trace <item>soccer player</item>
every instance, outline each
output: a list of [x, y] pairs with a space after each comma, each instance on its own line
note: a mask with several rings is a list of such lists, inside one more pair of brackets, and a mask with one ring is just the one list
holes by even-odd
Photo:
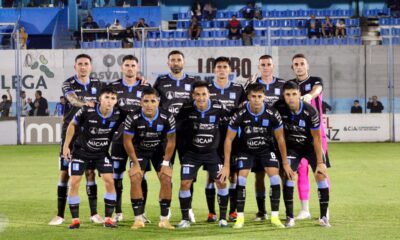
[[[321, 78], [312, 76], [309, 75], [309, 66], [308, 62], [306, 58], [303, 54], [295, 54], [292, 59], [292, 67], [297, 79], [289, 80], [294, 82], [299, 85], [302, 98], [304, 101], [311, 104], [318, 110], [320, 118], [320, 129], [323, 152], [325, 153], [327, 167], [330, 167], [329, 159], [327, 149], [327, 138], [325, 132], [323, 117], [322, 105], [323, 89], [323, 83]], [[311, 215], [309, 211], [309, 199], [310, 185], [308, 175], [308, 164], [306, 159], [302, 159], [298, 168], [298, 190], [299, 196], [301, 203], [301, 210], [296, 218], [296, 219], [300, 220], [305, 219], [311, 219]]]
[[[122, 116], [120, 111], [114, 108], [117, 102], [117, 93], [109, 86], [104, 88], [100, 91], [99, 102], [92, 107], [83, 107], [77, 112], [68, 127], [63, 148], [63, 156], [69, 161], [70, 189], [68, 196], [68, 200], [72, 217], [72, 222], [69, 228], [76, 229], [80, 227], [79, 210], [80, 199], [79, 196], [79, 186], [83, 174], [90, 161], [92, 161], [101, 175], [105, 185], [106, 192], [104, 196], [105, 210], [105, 216], [104, 227], [115, 228], [116, 224], [111, 219], [115, 206], [116, 198], [116, 194], [113, 179], [113, 171], [112, 164], [108, 156], [108, 150], [114, 133], [122, 122], [124, 117]], [[72, 154], [71, 152], [70, 145], [76, 132], [77, 137], [73, 144]]]
[[[282, 97], [282, 87], [285, 82], [286, 81], [273, 75], [274, 71], [274, 65], [272, 56], [268, 55], [262, 55], [259, 59], [258, 69], [261, 77], [257, 77], [254, 81], [248, 81], [251, 82], [256, 82], [262, 84], [265, 88], [265, 98], [264, 100], [268, 106], [271, 106]], [[253, 166], [252, 170], [255, 174], [255, 185], [256, 201], [258, 209], [254, 221], [259, 221], [268, 219], [268, 215], [265, 206], [266, 190], [264, 179], [265, 179], [265, 171], [263, 166], [256, 161]]]
[[[172, 114], [159, 108], [159, 97], [158, 92], [149, 86], [142, 91], [141, 104], [141, 108], [127, 116], [125, 123], [124, 140], [124, 146], [131, 160], [131, 166], [129, 173], [131, 184], [131, 202], [135, 217], [135, 221], [131, 229], [138, 229], [145, 226], [143, 216], [144, 210], [142, 189], [141, 184], [144, 172], [151, 162], [156, 171], [161, 185], [159, 197], [159, 201], [161, 212], [159, 227], [169, 229], [175, 229], [169, 222], [168, 217], [172, 194], [172, 175], [171, 160], [175, 147], [176, 137], [175, 120]], [[163, 143], [166, 142], [165, 153]]]
[[197, 173], [200, 167], [203, 165], [208, 172], [210, 178], [215, 180], [218, 190], [218, 201], [220, 209], [220, 219], [218, 225], [221, 227], [227, 227], [226, 215], [228, 202], [228, 189], [226, 186], [226, 179], [218, 177], [219, 172], [223, 165], [219, 155], [217, 151], [220, 139], [220, 127], [224, 125], [227, 120], [228, 112], [225, 107], [217, 102], [210, 100], [210, 95], [207, 82], [199, 81], [193, 84], [192, 95], [194, 102], [185, 105], [181, 110], [177, 117], [177, 122], [188, 127], [184, 139], [187, 143], [187, 150], [181, 161], [181, 184], [179, 194], [180, 205], [182, 214], [182, 221], [178, 224], [177, 228], [186, 228], [190, 227], [189, 212], [191, 208], [192, 196], [190, 188], [194, 179], [196, 179]]
[[[218, 57], [214, 62], [214, 72], [215, 76], [213, 81], [208, 86], [210, 93], [210, 99], [218, 101], [224, 105], [229, 112], [235, 111], [245, 99], [245, 93], [242, 85], [229, 81], [229, 76], [231, 72], [230, 61], [228, 57]], [[230, 180], [229, 193], [230, 204], [229, 219], [233, 222], [236, 218], [236, 182], [237, 174], [235, 162], [233, 161], [234, 157], [232, 157], [231, 160], [229, 182]], [[205, 190], [209, 212], [207, 222], [215, 222], [217, 219], [215, 208], [215, 195], [216, 193], [213, 180], [208, 178]], [[223, 145], [226, 134], [226, 127], [222, 127], [220, 146], [218, 150], [222, 160], [223, 158]], [[236, 146], [238, 145], [236, 140], [235, 142]]]
[[[237, 210], [238, 210], [236, 222], [233, 228], [242, 228], [244, 224], [244, 210], [246, 194], [246, 182], [248, 174], [257, 161], [263, 167], [264, 171], [269, 175], [271, 185], [270, 189], [271, 215], [271, 222], [274, 226], [282, 228], [284, 227], [279, 218], [280, 188], [281, 179], [279, 175], [279, 170], [280, 166], [278, 156], [281, 156], [284, 166], [288, 163], [284, 138], [282, 121], [279, 113], [264, 102], [265, 94], [265, 89], [263, 85], [259, 83], [249, 84], [247, 92], [248, 103], [237, 111], [231, 119], [225, 141], [224, 152], [225, 150], [225, 163], [230, 156], [232, 149], [232, 143], [239, 129], [242, 129], [240, 138], [240, 142], [243, 147], [237, 156], [238, 179], [237, 192]], [[280, 155], [275, 148], [274, 137], [277, 141]]]
[[[284, 100], [277, 101], [274, 105], [281, 115], [284, 126], [284, 132], [287, 149], [287, 157], [289, 160], [290, 166], [293, 171], [297, 171], [300, 161], [305, 157], [312, 168], [318, 187], [318, 193], [320, 205], [320, 217], [319, 222], [322, 227], [330, 227], [329, 220], [327, 214], [329, 199], [329, 191], [327, 181], [327, 172], [325, 162], [324, 153], [322, 149], [320, 130], [321, 129], [319, 112], [310, 104], [300, 99], [301, 95], [299, 87], [294, 81], [287, 81], [283, 87], [283, 92]], [[283, 194], [286, 210], [287, 219], [286, 226], [292, 227], [296, 224], [293, 215], [293, 195], [294, 183], [293, 178], [286, 174], [288, 179], [284, 179]]]
[[[133, 112], [140, 109], [140, 100], [144, 89], [150, 87], [149, 83], [144, 83], [141, 78], [139, 78], [137, 74], [139, 69], [138, 59], [132, 55], [123, 56], [121, 68], [123, 74], [123, 78], [113, 82], [110, 84], [116, 91], [118, 95], [118, 101], [117, 105], [125, 112]], [[128, 156], [123, 145], [123, 135], [124, 127], [122, 124], [117, 132], [115, 137], [114, 137], [111, 149], [111, 158], [113, 163], [114, 173], [114, 180], [117, 196], [116, 208], [115, 212], [116, 214], [113, 220], [118, 222], [123, 220], [122, 206], [123, 176], [126, 169], [126, 165]], [[147, 182], [145, 176], [142, 181], [142, 185], [144, 201], [144, 206], [147, 198]], [[144, 216], [145, 222], [150, 222], [145, 215]]]
[[[185, 62], [184, 59], [184, 55], [181, 51], [173, 50], [168, 55], [168, 60], [167, 64], [170, 69], [170, 73], [158, 77], [153, 86], [160, 94], [160, 107], [169, 112], [175, 117], [176, 117], [183, 105], [191, 101], [191, 95], [192, 85], [197, 79], [193, 76], [188, 75], [183, 71]], [[186, 149], [186, 143], [182, 140], [185, 133], [185, 128], [177, 123], [176, 130], [177, 128], [176, 137], [177, 141], [176, 144], [180, 162]], [[190, 218], [191, 222], [195, 223], [195, 217], [191, 208], [190, 210]], [[175, 155], [175, 150], [171, 160], [172, 165], [174, 163]], [[193, 194], [193, 188], [191, 190]]]
[[[63, 82], [62, 91], [67, 100], [65, 108], [62, 129], [60, 150], [59, 163], [60, 172], [57, 192], [58, 198], [58, 211], [57, 216], [52, 219], [49, 223], [49, 225], [61, 225], [64, 221], [64, 213], [67, 200], [68, 184], [69, 177], [68, 172], [68, 163], [63, 154], [63, 148], [66, 132], [69, 124], [78, 110], [84, 106], [93, 107], [96, 100], [97, 95], [104, 85], [97, 79], [90, 78], [90, 74], [92, 69], [91, 58], [89, 55], [85, 54], [76, 55], [74, 67], [76, 74]], [[95, 175], [93, 162], [89, 162], [85, 173], [87, 181], [86, 189], [89, 201], [91, 215], [90, 220], [95, 223], [103, 223], [103, 219], [97, 212], [97, 186], [95, 180]]]

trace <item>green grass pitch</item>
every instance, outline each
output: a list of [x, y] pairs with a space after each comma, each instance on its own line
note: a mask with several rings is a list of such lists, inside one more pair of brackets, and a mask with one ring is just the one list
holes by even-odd
[[[207, 210], [204, 191], [205, 175], [203, 171], [199, 171], [199, 178], [195, 186], [193, 206], [197, 222], [190, 229], [169, 231], [158, 228], [159, 210], [158, 197], [159, 185], [154, 172], [148, 173], [149, 191], [146, 211], [153, 223], [140, 230], [134, 231], [130, 229], [133, 219], [133, 214], [130, 204], [128, 178], [124, 180], [123, 208], [125, 216], [118, 229], [105, 229], [101, 226], [90, 224], [88, 205], [83, 181], [80, 189], [81, 203], [80, 215], [82, 224], [80, 230], [68, 230], [67, 227], [71, 220], [68, 205], [66, 211], [66, 223], [60, 226], [47, 226], [48, 221], [56, 214], [56, 186], [58, 179], [58, 146], [0, 146], [0, 239], [162, 239], [311, 239], [400, 239], [400, 143], [355, 143], [339, 144], [329, 144], [330, 157], [333, 166], [329, 171], [331, 186], [330, 210], [332, 229], [323, 229], [316, 224], [319, 213], [316, 185], [312, 180], [310, 205], [313, 220], [298, 221], [293, 229], [274, 229], [269, 222], [256, 223], [252, 222], [256, 211], [254, 192], [254, 175], [249, 176], [245, 212], [246, 223], [243, 229], [237, 230], [231, 228], [221, 229], [215, 224], [206, 223]], [[175, 165], [173, 183], [172, 224], [178, 223], [181, 217], [178, 198], [179, 180], [179, 166]], [[98, 206], [100, 214], [104, 212], [103, 196], [104, 190], [102, 182], [98, 178], [99, 194]], [[299, 209], [299, 202], [296, 194], [295, 215]], [[284, 206], [281, 200], [281, 218], [284, 219]], [[269, 201], [267, 197], [267, 209], [269, 210]]]

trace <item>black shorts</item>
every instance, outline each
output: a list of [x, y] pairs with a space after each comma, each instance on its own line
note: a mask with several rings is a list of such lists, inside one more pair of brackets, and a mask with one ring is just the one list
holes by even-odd
[[210, 179], [217, 179], [220, 170], [222, 169], [223, 165], [221, 161], [220, 157], [217, 152], [205, 153], [196, 153], [189, 151], [187, 151], [182, 159], [184, 163], [181, 164], [181, 180], [193, 180], [197, 178], [197, 173], [200, 167], [203, 166], [207, 169]]
[[256, 167], [265, 171], [264, 169], [273, 167], [274, 168], [279, 168], [280, 166], [279, 159], [275, 151], [268, 151], [258, 154], [254, 154], [242, 153], [238, 154], [237, 158], [236, 159], [237, 164], [237, 168], [240, 172], [240, 170], [248, 169], [252, 169]]
[[[161, 166], [163, 159], [163, 149], [160, 148], [160, 149], [153, 152], [136, 151], [136, 155], [137, 157], [142, 171], [146, 171], [146, 172], [151, 170], [151, 168], [150, 161], [156, 171], [159, 172], [161, 168]], [[130, 167], [132, 167], [133, 161], [130, 161]]]
[[92, 170], [97, 169], [100, 174], [109, 173], [113, 173], [113, 168], [112, 163], [110, 159], [106, 157], [95, 160], [84, 159], [76, 158], [73, 156], [68, 168], [69, 176], [82, 176], [86, 169], [87, 170]]
[[[317, 160], [314, 149], [310, 148], [311, 149], [301, 149], [303, 150], [295, 149], [287, 149], [287, 157], [290, 165], [293, 171], [297, 171], [301, 160], [302, 159], [304, 158], [308, 160], [308, 163], [311, 167], [314, 173], [315, 172], [317, 164]], [[326, 159], [324, 154], [322, 157], [324, 164], [326, 164]]]
[[111, 159], [113, 163], [113, 167], [115, 175], [116, 174], [120, 174], [126, 171], [126, 168], [128, 156], [126, 152], [123, 144], [113, 142], [111, 148]]

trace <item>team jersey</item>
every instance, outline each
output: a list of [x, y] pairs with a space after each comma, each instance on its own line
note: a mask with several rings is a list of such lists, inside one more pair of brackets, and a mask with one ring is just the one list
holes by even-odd
[[[124, 112], [128, 114], [129, 112], [133, 112], [141, 108], [140, 103], [141, 98], [143, 89], [147, 87], [151, 87], [151, 84], [142, 84], [141, 80], [138, 80], [133, 86], [129, 86], [124, 79], [119, 79], [109, 84], [115, 89], [116, 93], [117, 91], [118, 101], [117, 106]], [[123, 132], [124, 128], [123, 123], [115, 134], [113, 142], [117, 142], [121, 144], [123, 143]]]
[[66, 98], [66, 104], [64, 114], [64, 125], [67, 126], [74, 116], [78, 111], [81, 107], [76, 107], [71, 104], [68, 100], [67, 95], [74, 93], [78, 96], [79, 99], [85, 102], [90, 101], [96, 101], [98, 93], [100, 92], [102, 88], [105, 84], [100, 81], [99, 79], [95, 79], [91, 78], [88, 83], [84, 84], [80, 82], [76, 75], [69, 78], [63, 82], [62, 89], [63, 93]]
[[230, 82], [223, 88], [219, 87], [216, 83], [217, 82], [213, 81], [209, 83], [208, 87], [210, 94], [210, 99], [212, 100], [216, 100], [223, 104], [229, 111], [231, 111], [236, 108], [244, 101], [245, 101], [245, 93], [243, 88], [242, 85], [236, 83]]
[[[294, 82], [299, 85], [301, 96], [303, 96], [311, 92], [314, 86], [319, 86], [323, 87], [323, 82], [321, 78], [319, 77], [309, 76], [308, 79], [301, 81], [297, 79], [288, 80]], [[322, 113], [322, 92], [318, 97], [312, 100], [312, 103], [317, 110]]]
[[216, 101], [209, 100], [208, 109], [202, 111], [198, 110], [194, 102], [189, 103], [184, 105], [177, 117], [177, 121], [185, 128], [183, 138], [184, 136], [187, 149], [194, 152], [201, 153], [211, 152], [217, 149], [220, 141], [220, 127], [226, 124], [229, 112], [223, 105]]
[[280, 99], [281, 99], [282, 95], [282, 88], [285, 82], [285, 80], [275, 77], [273, 77], [273, 81], [269, 84], [266, 84], [261, 78], [257, 78], [256, 82], [257, 82], [265, 86], [265, 101], [269, 106], [273, 106], [274, 103]]
[[124, 117], [119, 110], [115, 108], [106, 118], [100, 112], [100, 105], [95, 103], [95, 107], [90, 107], [84, 106], [76, 113], [73, 119], [74, 123], [78, 126], [77, 138], [74, 143], [73, 154], [75, 157], [87, 159], [99, 159], [106, 156], [113, 135], [119, 126], [123, 121]]
[[156, 150], [160, 147], [162, 147], [162, 143], [165, 139], [167, 134], [175, 133], [175, 119], [172, 114], [163, 110], [159, 108], [156, 114], [153, 119], [148, 119], [144, 114], [141, 109], [137, 110], [126, 117], [125, 122], [125, 127], [124, 134], [130, 135], [134, 136], [133, 141], [134, 146], [136, 150], [148, 151], [152, 152]]
[[310, 104], [300, 101], [300, 109], [297, 113], [293, 113], [286, 104], [284, 100], [280, 100], [273, 105], [278, 110], [281, 115], [284, 126], [284, 131], [286, 143], [288, 149], [301, 149], [301, 150], [310, 148], [310, 146], [313, 146], [313, 138], [311, 134], [311, 130], [318, 130], [320, 127], [320, 120], [318, 111]]
[[186, 103], [191, 102], [191, 95], [192, 85], [196, 80], [194, 76], [190, 76], [186, 74], [183, 75], [182, 79], [178, 80], [174, 78], [171, 74], [165, 74], [167, 75], [162, 75], [157, 78], [155, 82], [153, 87], [159, 92], [160, 96], [160, 107], [165, 110], [169, 112], [175, 116], [179, 113], [180, 108]]
[[67, 104], [63, 104], [60, 102], [56, 104], [57, 114], [57, 116], [62, 116], [64, 115], [65, 105]]
[[251, 154], [254, 153], [259, 153], [268, 150], [270, 151], [275, 149], [274, 144], [274, 131], [282, 127], [282, 122], [281, 117], [279, 113], [276, 109], [270, 107], [264, 104], [262, 110], [257, 114], [252, 113], [250, 109], [250, 103], [248, 103], [238, 110], [231, 118], [229, 125], [229, 129], [236, 132], [241, 129], [240, 141], [244, 151]]

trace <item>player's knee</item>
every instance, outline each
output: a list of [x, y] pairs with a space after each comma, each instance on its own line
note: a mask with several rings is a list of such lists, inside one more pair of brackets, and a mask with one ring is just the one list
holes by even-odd
[[225, 183], [227, 182], [220, 183], [222, 182], [217, 181], [216, 184], [217, 188], [220, 189], [226, 189], [227, 184]]
[[142, 177], [138, 174], [137, 174], [130, 176], [130, 181], [132, 185], [137, 184], [139, 184], [140, 185], [142, 181]]
[[60, 182], [64, 183], [68, 183], [69, 177], [69, 176], [67, 171], [61, 171], [60, 174]]
[[191, 182], [187, 180], [183, 180], [185, 181], [181, 181], [181, 190], [190, 190], [191, 184]]

